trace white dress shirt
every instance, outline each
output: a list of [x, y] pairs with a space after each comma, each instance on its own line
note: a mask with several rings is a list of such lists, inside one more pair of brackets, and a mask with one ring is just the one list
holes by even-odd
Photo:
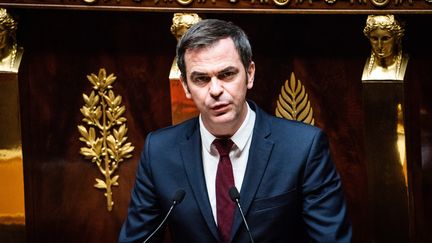
[[[242, 124], [235, 134], [230, 138], [234, 143], [233, 147], [229, 155], [231, 160], [235, 184], [236, 188], [240, 191], [242, 185], [247, 163], [254, 125], [256, 116], [254, 110], [253, 112], [247, 103], [247, 114]], [[212, 143], [216, 137], [209, 132], [205, 127], [200, 116], [199, 116], [201, 140], [202, 144], [202, 155], [204, 172], [209, 199], [215, 221], [217, 224], [216, 209], [216, 196], [215, 183], [217, 170], [219, 159], [219, 155], [215, 147]]]

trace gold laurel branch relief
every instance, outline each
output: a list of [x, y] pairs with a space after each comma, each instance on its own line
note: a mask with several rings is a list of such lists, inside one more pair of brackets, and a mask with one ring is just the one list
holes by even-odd
[[277, 101], [277, 106], [275, 112], [277, 117], [283, 118], [291, 120], [295, 120], [314, 125], [313, 110], [304, 87], [300, 81], [301, 80], [296, 80], [294, 73], [292, 71], [291, 75], [290, 80], [286, 80], [285, 84], [281, 87], [281, 92]]
[[107, 76], [105, 68], [100, 68], [98, 75], [93, 74], [87, 75], [87, 79], [93, 86], [93, 90], [89, 95], [83, 94], [84, 104], [80, 110], [84, 118], [81, 120], [87, 124], [87, 128], [83, 125], [79, 125], [78, 129], [81, 136], [79, 140], [85, 143], [86, 147], [81, 147], [80, 153], [97, 165], [99, 170], [103, 176], [103, 179], [95, 178], [96, 182], [94, 186], [99, 189], [105, 190], [104, 194], [106, 198], [108, 211], [111, 211], [114, 204], [112, 196], [112, 186], [118, 186], [119, 175], [114, 175], [119, 165], [124, 159], [132, 157], [131, 153], [134, 149], [130, 142], [127, 142], [127, 135], [126, 119], [123, 115], [125, 111], [125, 106], [121, 105], [122, 97], [119, 95], [116, 96], [112, 90], [112, 85], [116, 78], [113, 73]]

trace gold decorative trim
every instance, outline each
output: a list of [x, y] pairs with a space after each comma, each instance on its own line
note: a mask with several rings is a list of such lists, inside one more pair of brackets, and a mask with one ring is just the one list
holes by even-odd
[[430, 6], [432, 4], [432, 0], [421, 0], [417, 1], [411, 0], [328, 0], [321, 1], [311, 0], [296, 0], [292, 1], [288, 0], [247, 0], [243, 1], [235, 0], [226, 0], [222, 1], [210, 0], [152, 0], [148, 1], [142, 0], [72, 0], [65, 1], [55, 0], [44, 0], [43, 2], [34, 0], [21, 1], [13, 0], [1, 0], [0, 6], [13, 8], [18, 7], [38, 8], [45, 7], [60, 9], [72, 9], [83, 8], [97, 10], [110, 10], [135, 11], [169, 11], [200, 12], [204, 13], [209, 12], [254, 13], [258, 12], [275, 13], [297, 13], [300, 11], [303, 13], [325, 13], [329, 14], [333, 13], [372, 14], [378, 10], [384, 10], [395, 11], [402, 14], [428, 14], [432, 13]]
[[277, 106], [275, 112], [277, 117], [283, 118], [291, 120], [295, 120], [314, 125], [313, 110], [304, 87], [300, 81], [295, 78], [294, 71], [291, 74], [290, 80], [286, 80], [285, 84], [281, 87], [281, 92], [277, 101]]
[[79, 140], [85, 143], [86, 147], [81, 147], [80, 152], [85, 158], [90, 159], [92, 163], [96, 163], [105, 180], [95, 178], [96, 182], [95, 187], [99, 189], [106, 189], [104, 194], [107, 200], [107, 210], [111, 211], [114, 203], [112, 199], [112, 186], [118, 186], [119, 175], [113, 175], [119, 165], [124, 159], [132, 157], [131, 153], [134, 149], [130, 142], [126, 143], [127, 135], [126, 118], [122, 116], [126, 110], [124, 106], [120, 106], [122, 99], [120, 95], [116, 96], [112, 90], [112, 84], [117, 78], [111, 73], [107, 78], [105, 68], [100, 68], [98, 76], [94, 74], [87, 75], [87, 78], [93, 86], [93, 90], [89, 96], [82, 94], [85, 104], [80, 110], [84, 117], [83, 121], [87, 123], [89, 129], [82, 125], [77, 126], [81, 136]]

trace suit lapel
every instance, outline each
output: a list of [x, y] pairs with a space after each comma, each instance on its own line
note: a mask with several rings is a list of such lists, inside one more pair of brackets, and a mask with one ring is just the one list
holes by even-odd
[[[257, 190], [260, 184], [268, 163], [274, 143], [268, 139], [270, 132], [269, 124], [267, 123], [266, 114], [253, 103], [249, 103], [251, 107], [256, 113], [256, 118], [254, 130], [248, 158], [247, 167], [241, 189], [240, 194], [240, 203], [245, 216], [248, 212]], [[240, 214], [237, 209], [234, 220], [231, 237], [234, 237], [240, 226], [243, 222]]]
[[180, 143], [180, 151], [186, 173], [195, 198], [197, 203], [206, 222], [215, 239], [219, 239], [218, 230], [214, 220], [212, 211], [207, 192], [206, 184], [203, 169], [201, 149], [201, 139], [199, 131], [198, 119], [196, 124], [187, 136], [184, 142]]

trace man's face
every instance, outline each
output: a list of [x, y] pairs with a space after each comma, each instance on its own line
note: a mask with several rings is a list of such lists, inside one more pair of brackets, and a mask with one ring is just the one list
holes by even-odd
[[390, 56], [393, 54], [393, 50], [395, 43], [395, 39], [392, 33], [387, 30], [378, 28], [378, 29], [374, 30], [370, 32], [370, 41], [372, 48], [373, 51], [378, 58], [385, 58]]
[[247, 70], [245, 70], [244, 66], [231, 38], [226, 38], [220, 40], [210, 47], [193, 50], [187, 50], [184, 59], [185, 59], [187, 84], [182, 80], [183, 87], [187, 97], [193, 100], [201, 114], [203, 122], [207, 129], [215, 136], [232, 136], [241, 125], [245, 118], [247, 113], [247, 107], [245, 102], [247, 90], [252, 88], [255, 69], [255, 65], [252, 61]]

